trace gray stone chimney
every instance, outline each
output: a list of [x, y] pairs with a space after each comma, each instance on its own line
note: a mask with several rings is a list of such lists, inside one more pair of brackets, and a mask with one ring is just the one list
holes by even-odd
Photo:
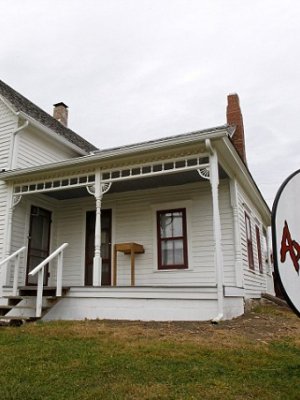
[[68, 126], [68, 106], [62, 102], [60, 102], [55, 104], [54, 103], [53, 117], [66, 127]]

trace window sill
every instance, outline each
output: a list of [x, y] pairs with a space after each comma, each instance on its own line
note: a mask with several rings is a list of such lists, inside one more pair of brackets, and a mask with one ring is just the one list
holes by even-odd
[[155, 273], [160, 273], [177, 272], [185, 272], [194, 270], [191, 268], [179, 268], [175, 269], [176, 268], [172, 269], [156, 269], [152, 271]]
[[253, 274], [258, 276], [262, 276], [266, 274], [264, 272], [256, 271], [258, 270], [253, 270], [249, 268], [248, 267], [248, 271]]

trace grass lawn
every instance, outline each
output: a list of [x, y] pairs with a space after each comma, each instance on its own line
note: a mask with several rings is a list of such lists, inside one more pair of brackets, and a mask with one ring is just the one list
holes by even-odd
[[102, 321], [59, 322], [27, 324], [19, 328], [0, 327], [0, 400], [127, 399], [243, 399], [282, 399], [287, 400], [300, 399], [300, 320], [290, 312], [281, 307], [267, 305], [241, 318], [216, 325], [195, 322], [183, 323], [157, 323]]

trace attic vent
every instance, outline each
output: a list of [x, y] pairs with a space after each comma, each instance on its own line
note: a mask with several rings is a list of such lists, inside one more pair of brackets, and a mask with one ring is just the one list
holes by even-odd
[[68, 107], [65, 103], [61, 102], [54, 104], [53, 117], [63, 125], [66, 127], [68, 126]]

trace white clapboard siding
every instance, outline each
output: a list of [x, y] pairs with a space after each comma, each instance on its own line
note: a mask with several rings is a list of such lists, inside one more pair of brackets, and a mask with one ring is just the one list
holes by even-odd
[[[17, 250], [27, 244], [28, 229], [27, 228], [29, 224], [28, 217], [28, 212], [26, 199], [22, 199], [20, 203], [15, 208], [13, 212], [12, 225], [12, 229], [11, 254]], [[22, 253], [20, 260], [18, 284], [23, 286], [25, 282], [26, 266], [26, 254]], [[14, 271], [11, 264], [10, 272], [8, 277], [8, 281], [11, 286], [14, 278], [13, 275]]]
[[[141, 243], [145, 249], [145, 255], [136, 255], [136, 285], [193, 285], [196, 281], [204, 285], [215, 285], [215, 277], [213, 261], [211, 251], [201, 252], [201, 246], [206, 247], [204, 243], [211, 243], [212, 233], [211, 225], [204, 214], [205, 203], [209, 203], [209, 184], [200, 184], [182, 186], [129, 193], [116, 199], [115, 214], [116, 228], [115, 239], [117, 243], [128, 242], [134, 242]], [[156, 209], [166, 209], [184, 207], [184, 201], [190, 201], [187, 206], [188, 241], [192, 241], [188, 254], [190, 270], [157, 271], [156, 219]], [[130, 284], [130, 265], [129, 256], [118, 253], [118, 282], [121, 286]], [[194, 241], [194, 234], [204, 229], [207, 234], [198, 241]]]
[[63, 285], [71, 286], [80, 286], [84, 284], [85, 252], [85, 218], [87, 210], [93, 210], [95, 207], [95, 203], [93, 197], [81, 198], [83, 199], [61, 201], [56, 215], [57, 235], [57, 242], [60, 244], [66, 242], [69, 244], [64, 253]]
[[[10, 151], [11, 139], [15, 130], [17, 126], [17, 118], [0, 99], [0, 170], [9, 168], [9, 163]], [[0, 259], [3, 259], [5, 256], [5, 235], [7, 212], [7, 188], [5, 184], [0, 180]]]
[[[139, 242], [145, 247], [145, 253], [141, 255], [136, 255], [136, 285], [212, 286], [216, 285], [216, 274], [214, 262], [214, 248], [211, 195], [209, 182], [200, 182], [179, 186], [114, 194], [106, 194], [103, 199], [103, 209], [111, 208], [113, 216], [113, 243], [130, 242]], [[24, 196], [21, 202], [15, 209], [13, 219], [14, 223], [12, 248], [16, 249], [27, 243], [30, 204], [33, 204], [53, 211], [52, 220], [51, 251], [64, 242], [69, 242], [69, 247], [65, 250], [64, 259], [64, 285], [73, 286], [82, 286], [84, 282], [85, 244], [85, 223], [86, 211], [95, 209], [95, 202], [93, 197], [61, 201], [56, 201], [48, 197], [35, 195], [36, 196]], [[156, 209], [186, 207], [187, 211], [189, 251], [189, 270], [157, 271], [156, 218]], [[223, 180], [220, 185], [220, 207], [222, 227], [222, 238], [224, 258], [224, 279], [226, 285], [233, 285], [235, 281], [233, 243], [233, 236], [228, 181]], [[130, 285], [130, 263], [129, 256], [118, 253], [118, 285]], [[25, 281], [25, 263], [20, 275], [21, 283]], [[51, 282], [54, 283], [56, 272], [54, 265], [51, 271]]]
[[16, 167], [20, 168], [24, 168], [35, 165], [45, 164], [58, 161], [77, 156], [78, 154], [71, 150], [67, 147], [50, 138], [41, 132], [38, 133], [34, 132], [30, 127], [18, 134], [16, 144], [17, 152], [16, 163]]
[[13, 133], [17, 127], [17, 118], [5, 104], [0, 100], [0, 170], [9, 168], [8, 167], [10, 152], [10, 147]]
[[[264, 269], [262, 274], [259, 270], [257, 247], [257, 244], [255, 226], [258, 225], [260, 230], [261, 245], [263, 243], [262, 238], [263, 224], [260, 216], [257, 210], [241, 188], [242, 187], [238, 187], [238, 199], [239, 217], [241, 238], [243, 269], [245, 293], [246, 297], [253, 298], [260, 297], [262, 292], [266, 292], [266, 267], [263, 262]], [[250, 218], [251, 224], [254, 264], [254, 271], [249, 269], [248, 256], [245, 221], [245, 210]]]
[[[198, 182], [198, 183], [172, 187], [113, 194], [106, 194], [103, 199], [102, 208], [112, 208], [113, 220], [113, 243], [134, 242], [142, 244], [145, 249], [145, 254], [136, 255], [136, 285], [204, 285], [211, 286], [216, 284], [216, 275], [214, 263], [214, 250], [211, 194], [209, 182]], [[73, 285], [83, 285], [84, 275], [85, 216], [87, 210], [95, 209], [95, 203], [92, 197], [81, 199], [60, 201], [56, 217], [58, 243], [69, 242], [69, 246], [66, 250], [64, 260], [64, 284]], [[157, 271], [156, 222], [156, 210], [163, 208], [177, 208], [186, 206], [187, 212], [189, 251], [189, 270]], [[227, 181], [222, 181], [220, 185], [220, 203], [224, 257], [225, 281], [227, 285], [235, 283], [234, 269], [232, 218], [229, 200], [229, 190]], [[118, 252], [118, 285], [130, 285], [130, 261], [128, 256]]]
[[230, 194], [229, 181], [227, 180], [221, 181], [220, 184], [219, 195], [220, 209], [221, 223], [222, 241], [222, 245], [224, 265], [224, 284], [230, 286], [234, 286], [236, 281], [235, 269], [234, 264], [234, 243], [233, 220], [233, 214], [230, 199]]

